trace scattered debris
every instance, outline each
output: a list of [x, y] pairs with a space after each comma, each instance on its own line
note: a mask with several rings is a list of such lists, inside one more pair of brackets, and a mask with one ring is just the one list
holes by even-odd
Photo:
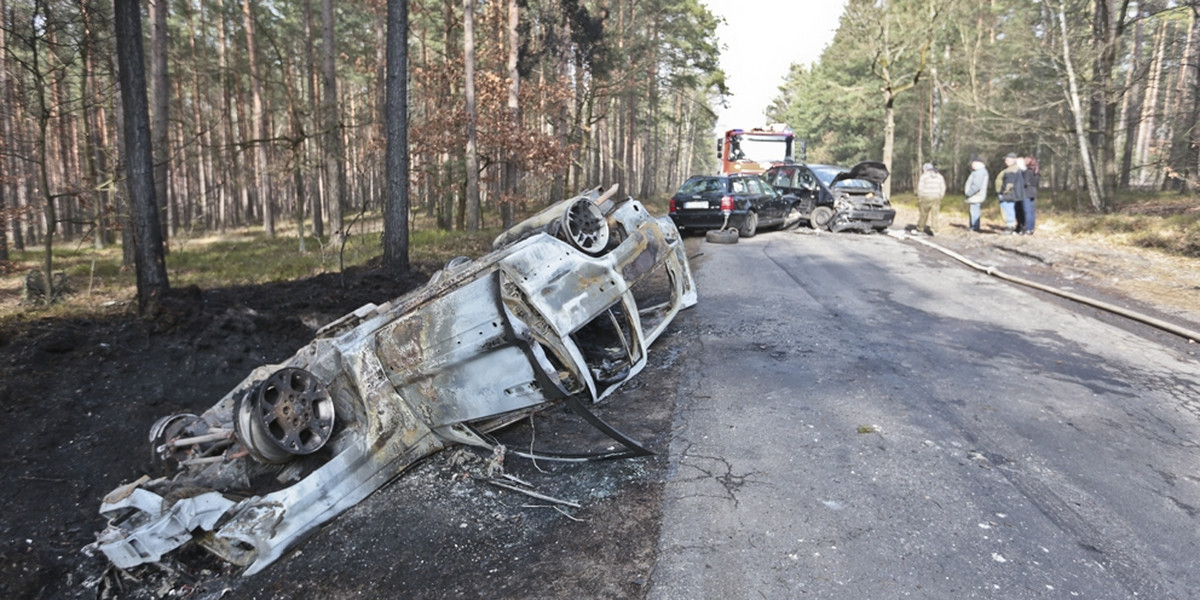
[[581, 505], [572, 501], [562, 500], [535, 491], [526, 483], [520, 481], [521, 485], [515, 485], [501, 479], [490, 478], [484, 480], [488, 483], [495, 486], [524, 494], [537, 499], [555, 503], [575, 508], [581, 508]]
[[504, 449], [490, 442], [488, 433], [560, 401], [619, 444], [601, 452], [564, 455], [507, 452], [568, 461], [643, 455], [646, 449], [590, 412], [585, 405], [603, 399], [645, 367], [647, 350], [679, 311], [696, 303], [696, 291], [679, 233], [668, 218], [654, 218], [635, 200], [615, 201], [615, 186], [606, 191], [596, 189], [552, 206], [496, 238], [492, 252], [476, 260], [454, 259], [423, 288], [379, 306], [370, 303], [318, 330], [315, 339], [283, 363], [259, 367], [205, 413], [169, 415], [155, 423], [149, 434], [153, 457], [164, 473], [123, 485], [105, 498], [100, 511], [112, 519], [89, 549], [102, 551], [119, 570], [158, 561], [166, 554], [192, 541], [252, 574], [266, 567], [318, 528], [393, 479], [420, 458], [454, 444], [469, 444], [495, 450], [487, 468], [491, 483], [569, 507], [579, 505], [542, 495], [503, 476]]

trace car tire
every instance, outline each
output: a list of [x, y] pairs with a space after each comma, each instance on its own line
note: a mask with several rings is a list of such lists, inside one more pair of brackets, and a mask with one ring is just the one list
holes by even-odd
[[742, 225], [737, 231], [740, 237], [749, 238], [753, 237], [757, 232], [758, 217], [756, 213], [752, 211], [747, 213]]
[[738, 242], [739, 234], [736, 229], [724, 229], [720, 230], [710, 230], [706, 232], [705, 237], [707, 242], [719, 244], [734, 244]]
[[810, 227], [816, 230], [828, 230], [834, 214], [833, 208], [826, 206], [817, 206], [812, 212], [809, 219]]

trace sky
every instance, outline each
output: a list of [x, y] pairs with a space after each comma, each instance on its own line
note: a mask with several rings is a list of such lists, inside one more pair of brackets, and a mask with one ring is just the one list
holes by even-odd
[[811, 64], [818, 60], [823, 49], [831, 42], [846, 0], [701, 0], [716, 15], [725, 19], [726, 23], [717, 28], [722, 47], [720, 63], [732, 94], [728, 99], [729, 108], [720, 110], [717, 132], [735, 128], [749, 128], [767, 125], [764, 112], [777, 93], [792, 63]]

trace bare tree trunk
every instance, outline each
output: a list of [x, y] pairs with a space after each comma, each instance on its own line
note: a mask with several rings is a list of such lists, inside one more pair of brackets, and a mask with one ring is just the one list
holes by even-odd
[[[512, 128], [520, 128], [522, 119], [519, 106], [520, 74], [518, 66], [520, 39], [518, 30], [519, 22], [519, 8], [517, 0], [507, 0], [507, 38], [508, 44], [507, 69], [509, 81], [507, 107]], [[507, 229], [514, 224], [514, 204], [518, 195], [519, 177], [519, 170], [516, 156], [511, 152], [504, 166], [504, 183], [502, 191], [501, 206], [502, 226]]]
[[273, 195], [270, 184], [267, 150], [268, 129], [264, 113], [262, 94], [262, 81], [259, 74], [255, 27], [250, 0], [243, 0], [242, 8], [247, 46], [248, 63], [252, 98], [252, 126], [257, 139], [254, 144], [255, 156], [256, 187], [261, 205], [264, 231], [270, 238], [275, 235], [274, 219]]
[[1170, 176], [1164, 181], [1164, 189], [1178, 185], [1179, 192], [1188, 193], [1193, 186], [1190, 180], [1194, 175], [1197, 166], [1195, 160], [1197, 153], [1193, 135], [1200, 120], [1200, 97], [1197, 93], [1196, 85], [1200, 78], [1200, 22], [1200, 10], [1193, 8], [1190, 16], [1185, 46], [1176, 82], [1174, 98], [1165, 105], [1175, 107], [1170, 124], [1171, 136]]
[[1095, 0], [1093, 4], [1095, 8], [1093, 23], [1093, 51], [1096, 56], [1093, 69], [1091, 121], [1093, 142], [1092, 147], [1103, 187], [1100, 191], [1105, 201], [1108, 191], [1115, 189], [1118, 178], [1116, 162], [1116, 130], [1117, 94], [1114, 90], [1113, 77], [1117, 59], [1117, 45], [1124, 32], [1128, 7], [1130, 0], [1116, 0], [1117, 7], [1113, 7], [1114, 0]]
[[649, 198], [656, 192], [656, 175], [658, 167], [659, 127], [658, 71], [659, 59], [660, 16], [656, 13], [649, 35], [652, 55], [649, 60], [647, 107], [646, 113], [650, 123], [650, 139], [648, 145], [644, 147], [643, 166], [640, 176], [641, 186], [640, 197]]
[[334, 30], [332, 0], [322, 0], [322, 21], [324, 43], [323, 60], [324, 95], [323, 100], [323, 125], [325, 133], [325, 155], [329, 217], [334, 236], [339, 240], [345, 235], [344, 216], [347, 189], [344, 155], [339, 116], [335, 62]]
[[[11, 175], [15, 175], [10, 157], [14, 156], [13, 129], [11, 123], [12, 116], [8, 110], [0, 111], [0, 169]], [[7, 179], [0, 179], [0, 260], [7, 261], [9, 257], [8, 230], [13, 223], [9, 216], [8, 205], [11, 201], [7, 198], [10, 187]], [[9, 68], [7, 51], [0, 50], [0, 104], [11, 109], [14, 107], [9, 92]], [[8, 12], [6, 0], [0, 0], [0, 49], [7, 49]]]
[[[93, 16], [86, 3], [81, 3], [80, 10], [84, 25], [84, 36], [80, 48], [82, 56], [80, 77], [83, 118], [87, 187], [97, 195], [92, 202], [92, 218], [95, 229], [93, 233], [93, 246], [98, 249], [104, 248], [107, 236], [104, 208], [107, 203], [107, 192], [101, 191], [101, 175], [106, 169], [104, 154], [99, 142], [99, 134], [97, 130], [101, 121], [97, 114], [103, 107], [98, 104], [94, 88], [95, 67], [94, 54], [94, 34], [91, 20]], [[0, 48], [4, 42], [0, 40]], [[4, 208], [0, 206], [0, 214]]]
[[220, 109], [221, 119], [219, 153], [220, 160], [216, 163], [222, 166], [222, 176], [221, 197], [218, 220], [218, 229], [223, 232], [234, 223], [237, 213], [237, 195], [233, 188], [240, 180], [240, 153], [235, 148], [236, 135], [233, 125], [232, 102], [229, 81], [229, 68], [226, 47], [226, 21], [224, 15], [219, 12], [215, 16], [218, 22], [217, 33], [218, 76], [220, 83]]
[[153, 176], [153, 165], [143, 60], [140, 8], [137, 0], [114, 0], [114, 13], [120, 83], [125, 125], [127, 129], [125, 137], [126, 146], [128, 186], [131, 199], [136, 249], [136, 267], [139, 311], [143, 315], [150, 315], [156, 310], [159, 301], [169, 288], [164, 258], [162, 237]]
[[386, 178], [387, 182], [384, 231], [384, 268], [394, 273], [403, 273], [409, 269], [409, 239], [408, 234], [409, 192], [408, 95], [408, 5], [407, 0], [389, 0], [387, 6], [387, 51], [386, 102], [384, 112], [386, 116]]
[[1059, 18], [1063, 60], [1067, 72], [1069, 91], [1069, 103], [1074, 119], [1078, 147], [1087, 187], [1092, 206], [1097, 212], [1104, 212], [1104, 196], [1100, 187], [1100, 182], [1095, 171], [1089, 146], [1086, 127], [1083, 116], [1083, 109], [1078, 87], [1076, 75], [1070, 53], [1070, 47], [1065, 15], [1065, 0], [1060, 0], [1058, 14]]
[[[49, 123], [52, 116], [52, 108], [47, 98], [48, 94], [46, 76], [42, 69], [43, 58], [42, 54], [43, 44], [39, 42], [30, 44], [29, 69], [37, 105], [36, 109], [35, 122], [37, 129], [35, 141], [37, 155], [35, 159], [36, 177], [43, 207], [42, 217], [45, 224], [43, 269], [45, 304], [49, 305], [54, 297], [54, 290], [52, 280], [54, 238], [57, 228], [58, 218], [54, 196], [51, 192], [49, 169], [50, 139], [48, 131]], [[35, 11], [40, 9], [48, 12], [33, 15], [35, 20], [51, 21], [47, 7], [35, 5]]]
[[1150, 145], [1155, 144], [1158, 156], [1153, 157], [1153, 161], [1156, 165], [1154, 172], [1161, 172], [1162, 150], [1157, 131], [1157, 126], [1159, 89], [1163, 80], [1163, 71], [1166, 37], [1171, 25], [1167, 23], [1160, 23], [1156, 33], [1155, 49], [1148, 75], [1149, 80], [1145, 87], [1144, 96], [1140, 104], [1140, 115], [1132, 161], [1137, 165], [1138, 173], [1137, 184], [1143, 186], [1147, 184], [1147, 173], [1145, 165], [1152, 160], [1150, 156]]
[[[1142, 57], [1143, 33], [1142, 21], [1137, 20], [1132, 47], [1131, 68], [1127, 70], [1121, 127], [1124, 134], [1123, 144], [1117, 184], [1120, 189], [1130, 189], [1131, 174], [1137, 135], [1140, 128], [1141, 109], [1144, 93], [1144, 85], [1149, 65], [1143, 63]], [[1151, 56], [1151, 64], [1155, 57]]]
[[[314, 37], [313, 30], [312, 0], [303, 0], [305, 47], [304, 74], [307, 97], [311, 106], [313, 116], [319, 114], [319, 103], [317, 91], [316, 71], [313, 44]], [[324, 236], [324, 226], [322, 206], [322, 191], [319, 185], [309, 184], [310, 208], [313, 235], [319, 239]], [[305, 146], [310, 145], [311, 141], [306, 139]]]
[[[882, 153], [882, 161], [889, 172], [893, 172], [894, 141], [895, 133], [895, 111], [894, 107], [895, 97], [890, 87], [885, 89], [885, 111], [884, 134], [884, 143]], [[888, 177], [882, 184], [882, 191], [885, 198], [890, 198], [892, 178]]]
[[[213, 226], [212, 215], [216, 212], [212, 210], [209, 188], [209, 171], [205, 167], [211, 163], [209, 153], [205, 150], [211, 146], [211, 132], [204, 117], [202, 105], [209, 104], [206, 102], [192, 101], [192, 111], [196, 150], [195, 154], [197, 174], [198, 194], [202, 209], [201, 215], [205, 229]], [[203, 22], [204, 3], [198, 0], [197, 5], [189, 20], [190, 38], [190, 53], [194, 64], [198, 65], [200, 60], [197, 50], [196, 40], [197, 36], [195, 20], [198, 14]], [[196, 99], [204, 97], [199, 68], [192, 68], [192, 88]]]
[[[126, 185], [119, 187], [115, 192], [118, 220], [123, 225], [121, 229], [122, 267], [136, 267], [137, 256], [132, 209], [132, 202], [128, 195], [129, 188], [127, 180]], [[117, 172], [124, 168], [128, 174], [127, 156], [125, 156], [126, 144], [124, 109], [125, 103], [121, 93], [120, 75], [115, 57], [107, 62], [109, 79], [117, 84], [114, 90], [111, 107], [113, 116], [116, 146], [118, 150]], [[116, 57], [116, 40], [113, 39], [109, 48], [111, 56]], [[114, 181], [119, 174], [114, 172], [113, 175]]]
[[480, 224], [479, 174], [477, 147], [475, 81], [474, 0], [464, 0], [464, 65], [467, 139], [466, 146], [466, 184], [465, 229], [470, 232], [478, 231]]
[[168, 0], [151, 0], [149, 4], [151, 25], [151, 74], [153, 105], [151, 112], [152, 145], [154, 152], [154, 177], [156, 201], [160, 203], [160, 216], [163, 220], [164, 238], [175, 235], [177, 222], [170, 221], [172, 212], [169, 205], [169, 164], [168, 121], [169, 101], [167, 15], [168, 11]]

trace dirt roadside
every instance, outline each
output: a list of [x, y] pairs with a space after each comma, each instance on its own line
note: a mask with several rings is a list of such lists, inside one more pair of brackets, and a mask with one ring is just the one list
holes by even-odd
[[[4, 474], [9, 483], [0, 492], [6, 510], [0, 525], [0, 598], [284, 598], [307, 597], [505, 598], [558, 597], [625, 598], [642, 596], [653, 562], [672, 411], [675, 372], [669, 368], [682, 352], [682, 334], [673, 330], [660, 338], [643, 373], [620, 389], [596, 412], [659, 454], [647, 458], [582, 464], [547, 463], [509, 457], [503, 467], [544, 495], [578, 504], [576, 509], [494, 487], [478, 478], [486, 457], [470, 448], [436, 454], [337, 519], [261, 575], [250, 577], [199, 550], [176, 552], [161, 564], [118, 573], [101, 557], [89, 557], [79, 552], [105, 524], [97, 512], [102, 495], [150, 470], [148, 427], [162, 415], [205, 410], [258, 365], [279, 362], [310, 340], [317, 327], [364, 304], [394, 298], [426, 281], [434, 266], [410, 277], [396, 281], [367, 268], [350, 271], [346, 289], [335, 275], [276, 285], [171, 292], [163, 318], [148, 324], [123, 311], [87, 319], [50, 319], [0, 326], [0, 402], [8, 420]], [[511, 427], [498, 436], [503, 443], [552, 451], [590, 451], [613, 445], [564, 408], [556, 408]]]
[[[1200, 333], [1200, 261], [1116, 243], [1098, 236], [1071, 235], [1055, 218], [1040, 218], [1034, 235], [1004, 235], [1002, 223], [984, 219], [982, 234], [969, 231], [965, 217], [943, 214], [935, 236], [921, 238], [959, 253], [975, 262], [1011, 275], [1105, 302], [1150, 316]], [[1061, 299], [1064, 304], [1144, 333], [1149, 328]], [[1200, 346], [1171, 334], [1154, 334], [1165, 342], [1193, 355], [1200, 355]], [[894, 230], [900, 231], [917, 221], [917, 210], [900, 206]]]
[[[656, 345], [647, 369], [601, 407], [600, 414], [659, 453], [649, 458], [590, 464], [543, 464], [510, 457], [504, 467], [546, 495], [577, 502], [582, 508], [561, 507], [493, 487], [474, 478], [484, 458], [472, 450], [444, 452], [431, 458], [339, 518], [264, 573], [250, 578], [199, 551], [181, 553], [160, 567], [146, 567], [124, 574], [108, 569], [104, 559], [79, 553], [104, 523], [96, 512], [101, 495], [149, 469], [148, 428], [160, 415], [206, 409], [257, 365], [281, 361], [309, 340], [317, 327], [365, 303], [390, 299], [423, 282], [435, 267], [428, 265], [412, 277], [396, 281], [369, 269], [350, 271], [346, 289], [335, 274], [285, 284], [173, 292], [163, 319], [147, 324], [123, 309], [95, 317], [0, 324], [0, 401], [7, 418], [3, 472], [9, 484], [0, 492], [6, 511], [0, 523], [0, 598], [220, 598], [366, 597], [465, 598], [642, 598], [655, 561], [663, 484], [678, 361], [690, 338], [685, 314]], [[973, 234], [952, 217], [946, 219], [933, 241], [1005, 272], [1104, 299], [1200, 330], [1200, 272], [1197, 262], [1066, 235], [1047, 219], [1034, 237]], [[607, 443], [561, 408], [504, 432], [506, 444], [570, 450]], [[896, 228], [915, 221], [915, 215], [902, 210]], [[1197, 352], [1200, 346], [1173, 339], [1182, 352]]]

